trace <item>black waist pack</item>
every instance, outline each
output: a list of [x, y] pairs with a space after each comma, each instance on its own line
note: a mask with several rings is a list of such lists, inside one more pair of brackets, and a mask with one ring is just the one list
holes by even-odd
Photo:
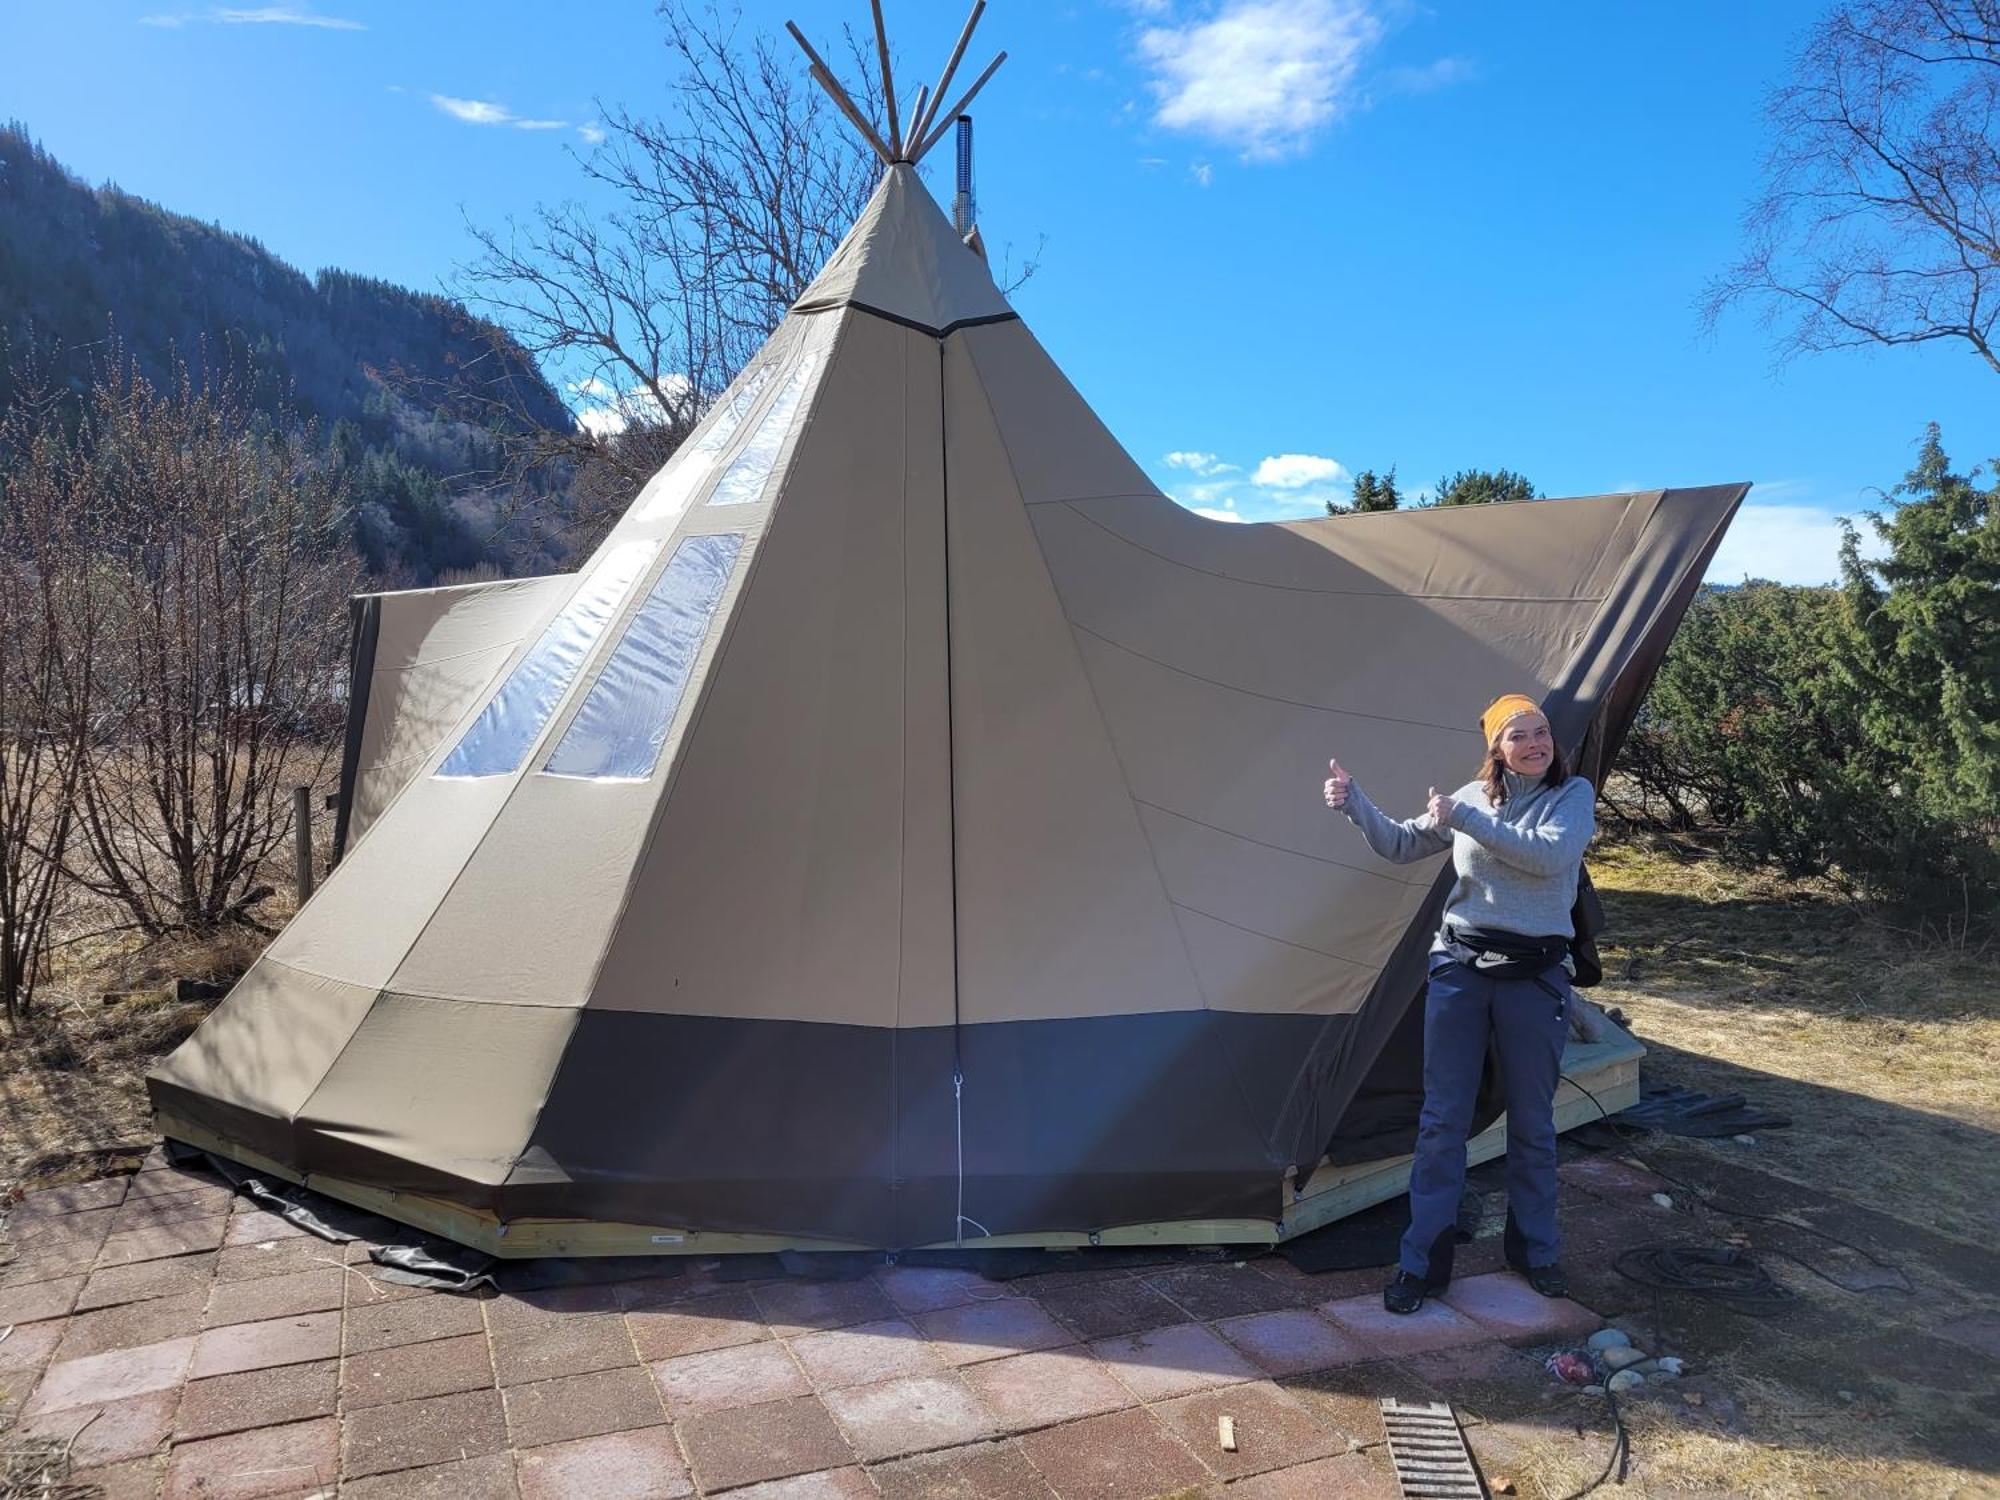
[[1567, 943], [1573, 971], [1571, 983], [1575, 988], [1596, 987], [1603, 979], [1603, 968], [1596, 942], [1596, 936], [1604, 930], [1605, 922], [1604, 908], [1585, 867], [1580, 867], [1577, 892], [1571, 915], [1575, 935]]
[[1570, 951], [1570, 939], [1560, 936], [1534, 937], [1496, 929], [1447, 924], [1442, 933], [1446, 950], [1454, 961], [1482, 976], [1500, 980], [1535, 980], [1562, 963]]

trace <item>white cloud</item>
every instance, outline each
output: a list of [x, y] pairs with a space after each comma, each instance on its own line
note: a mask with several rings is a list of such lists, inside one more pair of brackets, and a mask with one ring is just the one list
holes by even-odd
[[[577, 424], [589, 434], [601, 438], [615, 436], [638, 419], [659, 415], [663, 409], [651, 389], [643, 385], [619, 391], [601, 378], [589, 377], [581, 381], [568, 382], [567, 388], [574, 400]], [[671, 400], [680, 401], [692, 387], [686, 377], [677, 373], [659, 377]]]
[[1250, 159], [1276, 159], [1301, 151], [1349, 105], [1360, 62], [1381, 37], [1383, 26], [1369, 0], [1226, 0], [1203, 19], [1147, 27], [1137, 38], [1140, 57], [1150, 70], [1158, 125], [1225, 142]]
[[[1734, 585], [1753, 578], [1791, 584], [1818, 585], [1836, 581], [1839, 576], [1839, 551], [1842, 535], [1836, 514], [1807, 504], [1761, 504], [1752, 498], [1739, 511], [1707, 571], [1706, 582]], [[1873, 536], [1865, 526], [1861, 527], [1864, 556], [1877, 555]]]
[[319, 14], [299, 5], [276, 4], [258, 7], [217, 7], [204, 12], [190, 12], [141, 16], [139, 24], [175, 29], [191, 23], [287, 25], [327, 30], [360, 31], [367, 29], [364, 23], [347, 18]]
[[1221, 461], [1215, 453], [1196, 450], [1176, 450], [1163, 455], [1163, 461], [1168, 467], [1185, 470], [1198, 475], [1209, 476], [1242, 472], [1238, 465]]
[[602, 143], [606, 138], [606, 133], [600, 125], [593, 123], [585, 123], [577, 127], [577, 132], [586, 143], [594, 146]]
[[1213, 521], [1246, 524], [1246, 518], [1232, 509], [1219, 509], [1195, 506], [1189, 508], [1196, 514]]
[[566, 128], [570, 122], [554, 119], [525, 118], [516, 115], [505, 106], [491, 101], [453, 97], [433, 93], [429, 97], [433, 105], [446, 114], [463, 122], [476, 125], [507, 126], [523, 130], [542, 131]]
[[1422, 66], [1405, 66], [1389, 69], [1382, 76], [1383, 83], [1390, 91], [1409, 94], [1432, 93], [1475, 77], [1476, 69], [1471, 59], [1447, 55]]
[[1190, 165], [1190, 175], [1199, 187], [1206, 189], [1212, 184], [1213, 176], [1213, 166], [1206, 162], [1198, 162]]
[[1263, 488], [1294, 490], [1323, 485], [1344, 486], [1348, 480], [1348, 472], [1336, 460], [1316, 455], [1288, 453], [1264, 457], [1252, 477], [1252, 483]]

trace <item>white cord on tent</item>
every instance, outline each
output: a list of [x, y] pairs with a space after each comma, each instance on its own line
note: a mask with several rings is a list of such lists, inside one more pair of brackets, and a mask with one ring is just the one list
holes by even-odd
[[964, 1080], [962, 1070], [955, 1067], [953, 1081], [954, 1091], [957, 1177], [957, 1196], [954, 1241], [956, 1247], [963, 1248], [963, 1228], [969, 1224], [983, 1236], [990, 1237], [991, 1233], [984, 1224], [963, 1214], [965, 1177], [963, 1153], [962, 1093]]

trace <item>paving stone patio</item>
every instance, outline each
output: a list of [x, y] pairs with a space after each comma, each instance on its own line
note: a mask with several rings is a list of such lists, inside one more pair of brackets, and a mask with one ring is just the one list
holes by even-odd
[[[1542, 1376], [1533, 1346], [1577, 1339], [1638, 1302], [1629, 1284], [1586, 1277], [1577, 1302], [1543, 1300], [1506, 1272], [1466, 1275], [1413, 1319], [1382, 1314], [1377, 1271], [1304, 1275], [1279, 1259], [1080, 1270], [997, 1283], [960, 1269], [884, 1267], [856, 1281], [740, 1280], [718, 1263], [617, 1262], [585, 1272], [602, 1280], [461, 1296], [386, 1283], [366, 1259], [370, 1241], [329, 1245], [217, 1188], [212, 1178], [154, 1162], [138, 1175], [33, 1193], [10, 1212], [1, 1281], [0, 1396], [22, 1431], [71, 1439], [76, 1476], [117, 1500], [245, 1500], [298, 1496], [647, 1500], [729, 1492], [743, 1500], [1136, 1500], [1190, 1489], [1245, 1500], [1396, 1494], [1376, 1410], [1379, 1396], [1453, 1400], [1470, 1427], [1553, 1414], [1565, 1396]], [[1579, 1247], [1658, 1236], [1636, 1172], [1565, 1170], [1565, 1218]], [[1974, 1315], [1939, 1329], [1960, 1350], [1992, 1347], [1993, 1319]], [[1233, 1418], [1238, 1451], [1220, 1450], [1216, 1419]], [[510, 1267], [509, 1285], [528, 1288], [537, 1274]]]

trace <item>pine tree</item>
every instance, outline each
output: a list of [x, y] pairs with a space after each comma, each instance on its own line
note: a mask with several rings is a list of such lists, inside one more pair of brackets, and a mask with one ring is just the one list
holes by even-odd
[[1542, 498], [1534, 483], [1521, 473], [1503, 468], [1494, 470], [1463, 469], [1438, 481], [1432, 505], [1455, 506], [1527, 500]]

